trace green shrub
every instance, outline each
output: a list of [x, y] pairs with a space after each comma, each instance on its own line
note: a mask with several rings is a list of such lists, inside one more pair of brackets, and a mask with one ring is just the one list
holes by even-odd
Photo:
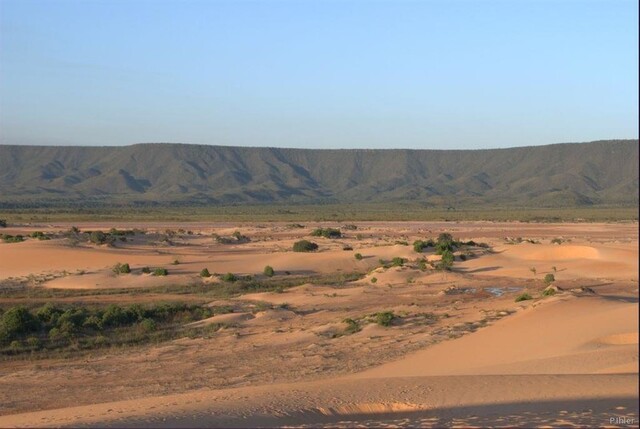
[[394, 257], [391, 262], [391, 266], [403, 266], [406, 261], [404, 258], [398, 257]]
[[14, 243], [23, 242], [25, 238], [21, 235], [15, 235], [15, 236], [7, 234], [5, 234], [0, 237], [2, 238], [4, 242], [9, 243]]
[[97, 244], [102, 244], [106, 243], [108, 239], [108, 235], [101, 231], [92, 231], [89, 237], [89, 239], [92, 243]]
[[7, 221], [4, 219], [0, 219], [0, 227], [2, 228], [6, 228], [7, 226]]
[[[446, 251], [453, 252], [454, 250], [454, 244], [453, 240], [449, 234], [441, 234], [438, 239], [435, 245], [436, 254], [441, 255]], [[442, 237], [445, 236], [445, 238]]]
[[156, 331], [157, 326], [156, 322], [152, 319], [148, 318], [146, 318], [139, 322], [140, 329], [146, 332]]
[[275, 273], [273, 268], [270, 266], [268, 265], [264, 267], [263, 274], [268, 277], [272, 277]]
[[113, 272], [119, 275], [120, 274], [127, 274], [132, 272], [128, 263], [120, 264], [122, 263], [118, 263], [112, 268]]
[[4, 313], [0, 319], [0, 342], [5, 342], [14, 338], [18, 335], [36, 331], [40, 328], [40, 320], [33, 315], [32, 315], [26, 307], [21, 306], [11, 308]]
[[385, 312], [380, 312], [375, 314], [375, 321], [378, 325], [386, 327], [390, 326], [396, 317], [392, 311], [387, 311]]
[[200, 277], [207, 278], [212, 276], [207, 268], [203, 268], [200, 273]]
[[347, 328], [345, 329], [345, 333], [348, 334], [352, 334], [361, 331], [361, 328], [358, 322], [350, 318], [347, 318], [342, 321], [347, 324]]
[[555, 295], [556, 291], [556, 290], [552, 288], [548, 288], [543, 291], [542, 295], [546, 297], [547, 296], [551, 296]]
[[533, 299], [533, 298], [530, 294], [526, 293], [524, 293], [515, 298], [515, 302], [519, 302]]
[[91, 315], [84, 321], [83, 325], [84, 327], [89, 329], [98, 330], [102, 329], [102, 319], [100, 318], [96, 315]]
[[356, 253], [354, 256], [356, 260], [362, 260], [363, 258], [363, 257], [360, 253]]
[[422, 253], [425, 248], [428, 247], [424, 241], [420, 240], [416, 240], [415, 242], [414, 240], [413, 247], [414, 251], [418, 253]]
[[311, 234], [312, 236], [329, 238], [331, 239], [340, 238], [342, 235], [340, 230], [339, 229], [331, 228], [318, 228], [314, 230], [313, 230]]
[[156, 268], [153, 273], [154, 276], [167, 276], [168, 274], [168, 270], [164, 268]]
[[315, 243], [305, 240], [300, 240], [302, 241], [297, 241], [293, 246], [293, 251], [296, 252], [310, 252], [314, 251], [318, 249], [318, 245]]
[[223, 281], [228, 282], [234, 282], [237, 280], [237, 276], [232, 273], [225, 273], [221, 278]]
[[31, 234], [30, 233], [30, 237], [39, 239], [40, 240], [49, 240], [50, 238], [50, 237], [41, 231], [36, 231]]
[[111, 228], [109, 232], [109, 235], [116, 236], [135, 235], [136, 232], [133, 230], [119, 230], [115, 228]]
[[49, 339], [54, 340], [60, 339], [62, 336], [62, 335], [59, 329], [55, 327], [54, 327], [49, 330], [48, 335]]
[[377, 278], [376, 277], [372, 277], [370, 280], [371, 283], [375, 284], [377, 282]]
[[56, 322], [56, 324], [59, 328], [67, 323], [72, 327], [65, 330], [70, 331], [75, 330], [75, 328], [81, 327], [85, 321], [87, 317], [87, 313], [84, 309], [74, 308], [70, 308], [63, 312], [59, 317]]
[[246, 238], [246, 236], [242, 235], [241, 232], [236, 230], [237, 231], [234, 231], [232, 235], [235, 239], [239, 241], [240, 240], [243, 238]]
[[441, 260], [437, 263], [436, 268], [442, 270], [449, 270], [452, 268], [453, 264], [455, 258], [452, 252], [448, 250], [446, 250], [442, 253], [442, 257]]
[[555, 281], [555, 277], [554, 274], [548, 273], [550, 274], [546, 274], [544, 278], [544, 282], [547, 286], [554, 282]]
[[36, 311], [36, 317], [42, 322], [48, 324], [55, 324], [58, 318], [64, 311], [53, 304], [49, 302], [44, 305], [37, 310]]
[[26, 342], [27, 347], [33, 350], [37, 350], [41, 348], [42, 344], [41, 340], [39, 338], [32, 336], [31, 336], [26, 339], [25, 344]]
[[112, 304], [107, 307], [102, 316], [101, 325], [107, 327], [123, 326], [130, 324], [138, 318], [135, 315], [127, 311], [118, 305]]
[[15, 340], [11, 342], [9, 346], [9, 350], [14, 353], [16, 353], [20, 352], [23, 347], [21, 342], [17, 340]]
[[147, 274], [151, 273], [151, 271], [149, 267], [148, 266], [141, 268], [141, 272]]

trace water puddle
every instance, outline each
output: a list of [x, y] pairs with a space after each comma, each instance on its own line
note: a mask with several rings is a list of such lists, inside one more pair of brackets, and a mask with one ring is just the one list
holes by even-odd
[[499, 297], [505, 294], [505, 293], [509, 293], [521, 291], [523, 287], [486, 287], [488, 288], [484, 288], [484, 290], [490, 293], [494, 296]]

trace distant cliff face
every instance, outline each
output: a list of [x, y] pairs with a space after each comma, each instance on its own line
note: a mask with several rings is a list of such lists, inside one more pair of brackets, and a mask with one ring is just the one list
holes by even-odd
[[84, 201], [158, 203], [202, 203], [219, 204], [271, 202], [275, 203], [370, 202], [414, 201], [430, 204], [517, 204], [523, 206], [576, 206], [594, 204], [638, 204], [638, 140], [622, 140], [489, 150], [317, 150], [233, 147], [173, 144], [140, 144], [122, 147], [70, 147], [0, 146], [0, 206], [28, 202], [80, 202]]

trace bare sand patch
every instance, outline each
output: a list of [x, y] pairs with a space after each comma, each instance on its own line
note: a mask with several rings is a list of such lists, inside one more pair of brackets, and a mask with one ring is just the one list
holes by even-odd
[[603, 344], [612, 345], [637, 345], [639, 336], [638, 332], [632, 332], [628, 333], [625, 333], [606, 336], [596, 339], [595, 342]]

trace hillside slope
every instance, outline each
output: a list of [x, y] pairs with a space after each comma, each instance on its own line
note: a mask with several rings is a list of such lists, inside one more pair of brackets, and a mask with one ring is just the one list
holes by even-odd
[[490, 150], [321, 150], [233, 147], [177, 144], [139, 144], [121, 147], [64, 147], [0, 145], [0, 204], [7, 206], [14, 203], [91, 201], [119, 202], [202, 203], [215, 204], [275, 202], [377, 202], [414, 201], [427, 204], [515, 204], [527, 206], [571, 206], [597, 204], [638, 204], [638, 140], [618, 140]]

